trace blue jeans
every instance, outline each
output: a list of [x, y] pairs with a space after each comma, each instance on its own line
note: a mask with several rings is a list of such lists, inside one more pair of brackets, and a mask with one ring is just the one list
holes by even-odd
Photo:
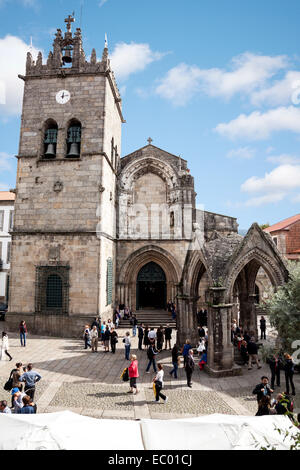
[[146, 369], [146, 371], [147, 373], [150, 369], [152, 362], [153, 364], [154, 373], [155, 372], [157, 372], [156, 363], [155, 358], [151, 359], [150, 358], [148, 365]]
[[132, 329], [133, 336], [135, 337], [136, 335], [137, 326], [136, 328], [135, 324]]
[[22, 347], [24, 342], [24, 348], [26, 345], [26, 333], [20, 333], [20, 339], [21, 345]]
[[177, 362], [172, 362], [173, 366], [173, 368], [171, 372], [170, 371], [171, 376], [174, 372], [174, 376], [177, 380], [177, 376], [178, 364]]
[[130, 345], [126, 345], [125, 343], [125, 359], [129, 360], [130, 358]]

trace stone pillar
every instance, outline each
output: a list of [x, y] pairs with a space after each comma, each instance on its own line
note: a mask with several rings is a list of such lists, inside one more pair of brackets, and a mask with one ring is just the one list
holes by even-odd
[[210, 374], [214, 376], [221, 376], [238, 375], [241, 373], [241, 369], [234, 366], [234, 361], [233, 346], [231, 342], [231, 316], [232, 304], [225, 304], [225, 293], [226, 289], [222, 287], [210, 287], [210, 296], [211, 300], [209, 304], [208, 321], [208, 360], [207, 369]]
[[198, 334], [197, 323], [195, 311], [197, 299], [190, 297], [186, 295], [178, 295], [177, 298], [178, 303], [177, 320], [177, 343], [181, 346], [185, 343], [186, 339], [189, 339], [194, 347], [198, 344], [199, 337]]
[[258, 334], [257, 325], [257, 319], [255, 306], [255, 302], [256, 296], [252, 294], [245, 293], [240, 295], [240, 326], [244, 329], [242, 330], [247, 332], [253, 335], [257, 338]]

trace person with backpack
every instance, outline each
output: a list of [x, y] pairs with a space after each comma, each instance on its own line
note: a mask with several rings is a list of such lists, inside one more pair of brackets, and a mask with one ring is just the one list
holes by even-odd
[[284, 356], [285, 361], [284, 366], [285, 375], [286, 387], [286, 394], [289, 395], [289, 387], [291, 384], [292, 391], [292, 395], [296, 395], [295, 386], [293, 381], [294, 371], [294, 363], [292, 357], [287, 353], [285, 353]]
[[150, 344], [150, 345], [147, 351], [147, 356], [149, 360], [149, 362], [146, 369], [146, 373], [150, 373], [149, 371], [152, 363], [153, 365], [154, 372], [157, 372], [156, 362], [155, 357], [158, 353], [158, 352], [153, 344]]
[[27, 328], [25, 320], [21, 321], [19, 325], [20, 338], [21, 348], [22, 346], [26, 347], [26, 342]]

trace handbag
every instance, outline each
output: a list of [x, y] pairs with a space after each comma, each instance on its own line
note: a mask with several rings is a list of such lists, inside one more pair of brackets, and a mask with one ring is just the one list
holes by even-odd
[[125, 368], [122, 373], [120, 378], [121, 378], [124, 382], [129, 381], [129, 375], [128, 368]]
[[13, 387], [13, 379], [10, 377], [4, 385], [4, 390], [9, 391], [11, 391]]

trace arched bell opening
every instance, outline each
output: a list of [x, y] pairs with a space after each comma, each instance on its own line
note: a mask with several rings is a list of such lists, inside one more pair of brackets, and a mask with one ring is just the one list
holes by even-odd
[[82, 128], [81, 123], [77, 120], [73, 119], [69, 124], [67, 132], [67, 149], [66, 158], [80, 158], [81, 148], [81, 140]]
[[43, 148], [43, 158], [48, 159], [52, 159], [56, 158], [57, 148], [58, 125], [57, 124], [54, 120], [50, 119], [45, 123], [44, 129], [45, 129], [44, 133]]

